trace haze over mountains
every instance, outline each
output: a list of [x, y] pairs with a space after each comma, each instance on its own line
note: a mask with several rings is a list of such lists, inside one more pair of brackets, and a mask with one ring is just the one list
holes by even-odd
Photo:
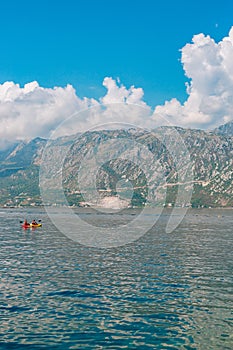
[[[133, 207], [148, 205], [208, 207], [226, 207], [233, 206], [233, 121], [210, 132], [206, 132], [202, 130], [167, 127], [160, 127], [151, 132], [133, 129], [125, 130], [107, 130], [87, 132], [81, 135], [77, 134], [71, 137], [62, 137], [52, 141], [47, 147], [53, 160], [47, 175], [48, 187], [51, 192], [51, 200], [47, 205], [64, 205], [60, 197], [53, 198], [59, 187], [57, 182], [59, 171], [62, 171], [62, 185], [67, 203], [76, 206], [90, 205], [111, 206], [116, 198], [118, 205]], [[39, 181], [39, 173], [43, 154], [48, 140], [36, 138], [28, 142], [19, 142], [0, 152], [0, 204], [4, 206], [12, 206], [39, 205], [43, 204], [40, 194]], [[178, 167], [171, 152], [162, 138], [169, 139], [174, 131], [179, 134], [185, 145], [190, 156], [190, 164], [193, 176], [187, 180], [184, 176], [185, 164]], [[99, 193], [97, 200], [89, 185], [88, 175], [92, 170], [90, 166], [86, 169], [80, 184], [78, 178], [82, 164], [82, 158], [91, 154], [96, 154], [103, 161], [96, 174], [92, 174], [95, 178], [95, 191]], [[117, 144], [112, 146], [116, 156], [112, 157], [108, 144], [109, 140], [114, 143], [122, 140], [142, 145], [142, 148], [137, 150], [137, 163], [127, 159], [123, 153], [128, 154], [133, 151], [124, 148], [117, 150]], [[177, 192], [181, 184], [186, 191], [191, 188], [192, 196], [189, 202], [180, 200], [177, 204]], [[146, 150], [155, 157], [155, 161], [149, 165], [148, 175], [140, 166], [140, 161], [144, 163]], [[61, 169], [56, 168], [62, 153], [66, 154]], [[105, 162], [106, 152], [110, 152], [109, 160]]]

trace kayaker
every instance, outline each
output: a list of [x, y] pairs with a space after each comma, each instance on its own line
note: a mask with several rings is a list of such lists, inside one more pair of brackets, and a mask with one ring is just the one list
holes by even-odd
[[36, 221], [35, 222], [35, 218], [32, 222], [33, 225], [38, 225]]
[[23, 225], [26, 226], [31, 225], [27, 222], [27, 218], [26, 220], [25, 218], [24, 223]]

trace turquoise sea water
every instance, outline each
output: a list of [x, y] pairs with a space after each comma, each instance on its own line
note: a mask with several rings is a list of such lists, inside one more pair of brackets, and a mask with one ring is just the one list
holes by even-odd
[[[137, 241], [124, 246], [107, 249], [88, 248], [70, 240], [51, 224], [45, 213], [41, 210], [0, 209], [1, 230], [0, 237], [1, 246], [0, 253], [0, 349], [188, 349], [233, 349], [233, 210], [191, 210], [177, 229], [171, 233], [166, 233], [164, 228], [170, 212], [164, 212], [154, 227]], [[43, 227], [35, 230], [22, 230], [19, 223], [26, 215], [28, 219], [42, 219]], [[93, 219], [98, 224], [105, 220], [107, 215], [99, 216]], [[116, 219], [115, 214], [106, 218], [110, 222]]]

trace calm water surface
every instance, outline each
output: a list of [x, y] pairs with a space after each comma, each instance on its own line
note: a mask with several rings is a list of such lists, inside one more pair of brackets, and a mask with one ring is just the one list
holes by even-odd
[[[178, 228], [168, 235], [164, 229], [170, 212], [164, 212], [154, 228], [136, 242], [120, 247], [108, 249], [96, 249], [83, 246], [70, 240], [58, 231], [50, 222], [43, 210], [0, 209], [1, 230], [0, 271], [0, 349], [187, 349], [233, 349], [233, 210], [191, 210]], [[26, 216], [29, 220], [35, 218], [43, 220], [43, 228], [34, 230], [22, 230], [18, 221]], [[93, 219], [100, 222], [106, 220], [106, 215], [99, 216]], [[108, 220], [116, 220], [115, 215], [110, 215]]]

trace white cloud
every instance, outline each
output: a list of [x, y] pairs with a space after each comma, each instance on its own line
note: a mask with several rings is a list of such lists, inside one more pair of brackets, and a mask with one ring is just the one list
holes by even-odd
[[133, 103], [141, 106], [146, 107], [146, 103], [142, 101], [142, 100], [144, 93], [142, 88], [136, 88], [132, 85], [128, 90], [125, 86], [121, 85], [120, 86], [120, 81], [118, 77], [117, 81], [116, 81], [109, 77], [105, 77], [103, 82], [103, 86], [105, 86], [107, 90], [107, 94], [101, 99], [101, 101], [104, 105], [114, 103]]
[[155, 107], [154, 116], [155, 121], [161, 115], [172, 123], [178, 125], [186, 127], [207, 128], [212, 128], [229, 121], [233, 119], [233, 26], [228, 36], [218, 43], [208, 36], [201, 34], [193, 36], [192, 43], [184, 46], [181, 51], [183, 55], [181, 59], [186, 76], [191, 80], [187, 85], [188, 98], [183, 105], [175, 99], [166, 102], [165, 105]]
[[4, 139], [12, 141], [22, 139], [30, 139], [37, 136], [42, 136], [47, 137], [52, 129], [53, 129], [70, 115], [78, 110], [83, 109], [88, 107], [89, 101], [88, 99], [80, 99], [76, 94], [74, 88], [70, 85], [68, 85], [64, 88], [60, 87], [56, 87], [52, 89], [40, 87], [37, 82], [30, 83], [21, 88], [19, 85], [12, 82], [6, 82], [0, 86], [0, 136], [2, 141]]
[[[4, 140], [11, 141], [26, 139], [30, 139], [37, 136], [48, 137], [60, 125], [62, 125], [56, 135], [71, 134], [91, 128], [97, 124], [116, 122], [132, 123], [137, 125], [152, 112], [143, 100], [143, 89], [132, 86], [128, 89], [111, 78], [105, 77], [103, 83], [107, 90], [106, 95], [99, 101], [87, 98], [80, 99], [71, 85], [64, 87], [44, 88], [39, 86], [38, 82], [31, 82], [22, 87], [12, 82], [6, 82], [0, 86], [0, 133], [1, 143], [3, 144]], [[140, 106], [142, 109], [132, 107], [134, 105]], [[124, 103], [128, 104], [127, 108], [124, 107]], [[90, 109], [89, 107], [96, 107]]]
[[[114, 122], [120, 122], [142, 127], [153, 128], [160, 124], [168, 123], [185, 127], [206, 128], [211, 128], [232, 120], [233, 109], [233, 26], [227, 36], [217, 43], [209, 36], [202, 34], [195, 35], [190, 43], [185, 45], [181, 51], [181, 60], [185, 74], [189, 80], [187, 84], [188, 99], [182, 105], [175, 97], [161, 106], [156, 106], [153, 111], [143, 100], [143, 89], [132, 86], [128, 88], [121, 84], [119, 78], [115, 80], [109, 77], [104, 78], [103, 85], [108, 92], [98, 101], [94, 99], [78, 97], [74, 88], [70, 84], [65, 87], [43, 88], [36, 82], [31, 82], [22, 87], [12, 82], [6, 82], [0, 85], [0, 138], [2, 146], [4, 140], [13, 141], [21, 139], [30, 139], [37, 136], [48, 137], [54, 129], [70, 116], [75, 114], [76, 118], [71, 118], [69, 123], [65, 123], [59, 130], [60, 134], [69, 134], [85, 130], [99, 124]], [[85, 112], [90, 107], [95, 107]]]

